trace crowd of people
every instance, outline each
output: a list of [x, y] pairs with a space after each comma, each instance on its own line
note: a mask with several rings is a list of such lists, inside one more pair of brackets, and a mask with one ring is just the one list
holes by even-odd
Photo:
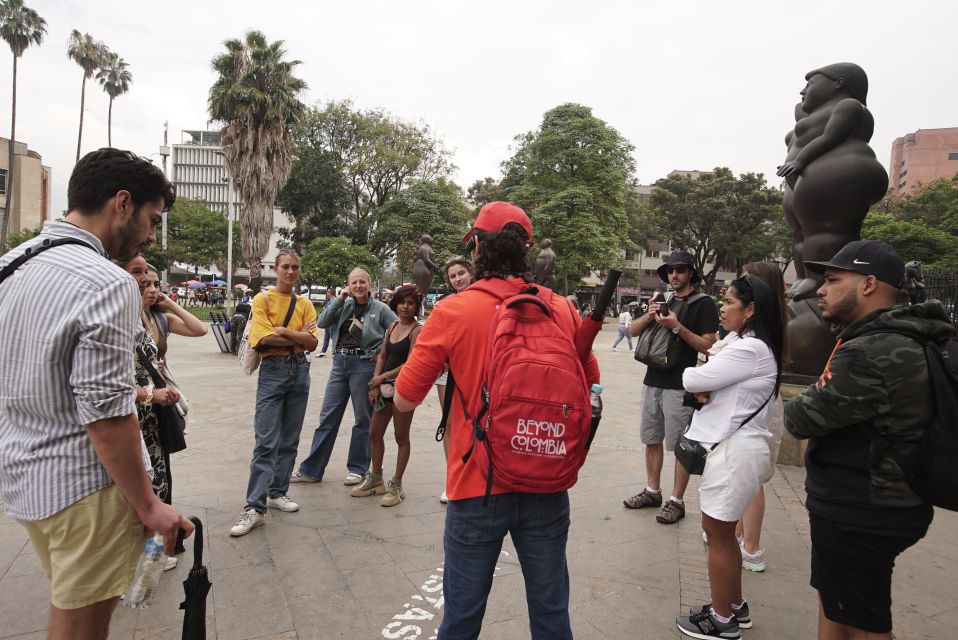
[[[933, 508], [912, 492], [898, 464], [932, 419], [927, 363], [915, 334], [939, 341], [954, 335], [941, 303], [897, 304], [905, 265], [893, 248], [876, 241], [847, 244], [830, 262], [804, 264], [824, 279], [818, 294], [823, 318], [843, 328], [819, 382], [783, 408], [779, 392], [788, 355], [784, 287], [778, 265], [752, 262], [728, 287], [721, 306], [697, 289], [701, 279], [688, 252], [674, 251], [658, 271], [670, 294], [654, 297], [640, 313], [621, 310], [613, 352], [624, 339], [645, 367], [638, 431], [644, 447], [644, 490], [623, 500], [625, 509], [653, 511], [660, 524], [674, 525], [686, 516], [685, 495], [696, 473], [712, 600], [678, 616], [675, 625], [687, 637], [735, 639], [754, 624], [742, 586], [742, 570], [765, 571], [768, 565], [761, 541], [765, 485], [772, 476], [783, 432], [808, 439], [807, 486], [812, 543], [811, 584], [818, 591], [820, 639], [891, 638], [891, 578], [895, 557], [926, 534]], [[566, 545], [572, 514], [567, 490], [525, 491], [470, 458], [484, 435], [482, 419], [495, 392], [484, 377], [494, 338], [489, 326], [504, 300], [530, 295], [558, 332], [553, 340], [571, 349], [584, 324], [574, 301], [533, 287], [528, 253], [535, 237], [529, 215], [513, 204], [495, 201], [483, 207], [463, 241], [467, 251], [445, 263], [440, 273], [453, 293], [439, 300], [426, 321], [421, 317], [424, 292], [414, 285], [401, 286], [387, 304], [371, 295], [369, 273], [355, 268], [338, 296], [331, 288], [319, 315], [308, 297], [296, 295], [301, 258], [287, 249], [276, 260], [277, 285], [250, 298], [248, 341], [259, 357], [252, 451], [245, 504], [228, 535], [241, 537], [264, 525], [267, 509], [297, 512], [289, 486], [323, 481], [348, 404], [354, 415], [343, 482], [355, 498], [379, 496], [382, 507], [399, 507], [407, 497], [402, 479], [411, 455], [409, 434], [416, 407], [436, 388], [444, 417], [439, 431], [446, 458], [444, 553], [444, 613], [438, 637], [451, 640], [479, 637], [502, 541], [510, 534], [524, 576], [531, 634], [535, 639], [571, 639]], [[147, 531], [162, 533], [170, 569], [193, 527], [172, 505], [171, 455], [184, 446], [183, 417], [190, 407], [166, 360], [167, 335], [203, 336], [207, 327], [160, 291], [158, 272], [141, 255], [176, 192], [154, 165], [128, 152], [104, 148], [79, 160], [69, 181], [69, 213], [0, 259], [0, 491], [6, 512], [24, 526], [52, 587], [49, 638], [106, 638], [112, 610], [129, 583]], [[331, 349], [332, 361], [308, 455], [295, 464], [310, 388], [310, 353], [322, 358]], [[601, 381], [596, 355], [587, 349], [574, 357], [583, 395]], [[661, 486], [666, 452], [677, 452], [670, 492]], [[387, 476], [386, 434], [392, 424], [396, 461]], [[563, 404], [565, 416], [584, 408]]]

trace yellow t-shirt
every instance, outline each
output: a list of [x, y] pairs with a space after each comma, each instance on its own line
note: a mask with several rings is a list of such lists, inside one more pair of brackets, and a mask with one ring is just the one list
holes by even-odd
[[[262, 339], [275, 334], [274, 327], [282, 326], [290, 305], [291, 296], [275, 290], [258, 293], [253, 299], [248, 338], [251, 346], [256, 349]], [[287, 327], [300, 332], [306, 324], [316, 322], [317, 316], [312, 302], [305, 296], [297, 296], [296, 304]], [[277, 355], [285, 356], [289, 354], [289, 348], [265, 346], [261, 349], [257, 349], [262, 358]], [[294, 345], [293, 349], [297, 353], [303, 353], [306, 349], [301, 345]], [[311, 333], [317, 337], [317, 330], [315, 329]]]

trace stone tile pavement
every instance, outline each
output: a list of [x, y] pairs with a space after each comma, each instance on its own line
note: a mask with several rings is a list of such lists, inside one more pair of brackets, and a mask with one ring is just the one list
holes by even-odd
[[[408, 499], [400, 506], [382, 509], [376, 499], [352, 499], [342, 482], [351, 416], [349, 410], [325, 481], [312, 485], [293, 485], [290, 495], [302, 505], [300, 513], [269, 513], [266, 526], [235, 540], [226, 533], [242, 507], [251, 450], [255, 379], [242, 374], [234, 358], [218, 353], [211, 337], [195, 340], [174, 337], [170, 342], [170, 363], [195, 408], [190, 417], [189, 449], [174, 456], [174, 498], [183, 512], [200, 516], [206, 525], [206, 557], [213, 583], [208, 605], [207, 636], [218, 640], [371, 639], [433, 639], [442, 613], [442, 536], [445, 508], [436, 500], [443, 487], [444, 469], [441, 446], [432, 439], [439, 414], [435, 394], [418, 410], [412, 430], [413, 457], [404, 481]], [[645, 486], [643, 451], [637, 428], [642, 368], [625, 349], [609, 352], [616, 328], [609, 323], [595, 344], [606, 389], [603, 422], [588, 462], [571, 494], [573, 516], [567, 555], [572, 583], [571, 618], [576, 639], [639, 640], [678, 637], [673, 618], [681, 611], [710, 600], [694, 481], [688, 494], [688, 516], [674, 527], [655, 523], [654, 512], [626, 511], [620, 501]], [[786, 640], [815, 637], [817, 599], [808, 584], [809, 544], [801, 468], [781, 466], [767, 488], [767, 512], [763, 543], [768, 548], [769, 568], [764, 574], [744, 574], [744, 588], [756, 621], [746, 638]], [[958, 514], [939, 511], [927, 538], [901, 556], [895, 575], [894, 612], [898, 639], [945, 639], [958, 637]], [[50, 591], [21, 526], [0, 514], [0, 638], [36, 639], [44, 637]], [[117, 609], [110, 638], [129, 640], [180, 638], [182, 585], [188, 571], [192, 544], [177, 569], [165, 574], [156, 603], [147, 610]], [[505, 541], [487, 609], [482, 638], [502, 640], [529, 638], [522, 578], [513, 547]], [[300, 450], [304, 455], [315, 427], [331, 361], [312, 359], [312, 390]], [[387, 473], [391, 472], [396, 448], [387, 441]], [[667, 457], [664, 478], [671, 479], [673, 458]]]

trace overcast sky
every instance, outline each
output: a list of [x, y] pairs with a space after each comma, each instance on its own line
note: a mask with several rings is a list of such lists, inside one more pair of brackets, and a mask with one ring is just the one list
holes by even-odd
[[[807, 71], [833, 62], [850, 61], [863, 65], [871, 80], [868, 101], [877, 123], [871, 146], [887, 169], [893, 139], [916, 129], [958, 126], [958, 57], [958, 2], [723, 1], [719, 2], [428, 1], [274, 2], [25, 0], [49, 22], [43, 45], [31, 47], [19, 63], [17, 139], [28, 143], [53, 170], [53, 216], [66, 208], [66, 186], [75, 156], [82, 70], [65, 56], [69, 33], [75, 28], [105, 42], [131, 65], [133, 87], [114, 102], [113, 143], [145, 156], [158, 152], [164, 120], [169, 121], [171, 143], [181, 141], [181, 130], [207, 128], [207, 95], [214, 76], [209, 64], [224, 40], [258, 28], [271, 40], [285, 39], [289, 57], [303, 61], [297, 72], [308, 84], [307, 103], [348, 98], [361, 108], [384, 108], [402, 118], [430, 124], [454, 153], [456, 180], [463, 188], [486, 175], [496, 177], [514, 136], [537, 127], [544, 112], [566, 101], [585, 104], [634, 144], [638, 180], [650, 184], [673, 169], [707, 169], [724, 164], [737, 173], [755, 171], [772, 178], [785, 153], [783, 137], [793, 124], [792, 112]], [[88, 81], [83, 153], [106, 145], [107, 97], [94, 80]], [[0, 55], [0, 135], [9, 136], [11, 57], [6, 46]]]

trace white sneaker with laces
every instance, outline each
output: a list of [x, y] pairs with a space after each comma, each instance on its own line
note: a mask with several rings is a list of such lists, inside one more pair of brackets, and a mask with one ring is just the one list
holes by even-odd
[[238, 520], [230, 530], [230, 536], [237, 537], [245, 535], [253, 529], [265, 525], [265, 520], [264, 516], [253, 509], [246, 509]]
[[290, 479], [290, 483], [316, 483], [321, 481], [310, 476], [303, 474], [301, 471], [297, 470], [292, 475]]
[[740, 544], [742, 559], [742, 567], [747, 570], [754, 572], [763, 572], [767, 569], [766, 556], [766, 552], [764, 548], [759, 549], [755, 554], [751, 554], [745, 549], [744, 544]]
[[164, 571], [169, 571], [176, 568], [178, 563], [178, 559], [174, 556], [169, 556], [165, 562]]
[[299, 510], [299, 504], [294, 502], [287, 495], [282, 495], [275, 498], [267, 498], [267, 507], [277, 509], [286, 512], [295, 512]]
[[345, 477], [344, 481], [344, 485], [349, 486], [357, 485], [362, 482], [364, 476], [353, 472], [349, 472]]
[[448, 504], [448, 499], [447, 492], [444, 490], [441, 494], [439, 498], [440, 503], [444, 504]]

